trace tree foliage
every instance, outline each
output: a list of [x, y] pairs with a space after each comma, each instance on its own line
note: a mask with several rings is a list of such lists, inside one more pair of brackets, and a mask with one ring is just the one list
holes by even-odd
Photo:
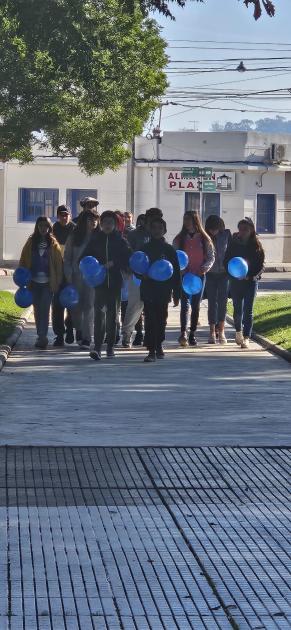
[[50, 146], [54, 154], [76, 156], [82, 168], [89, 174], [103, 172], [106, 167], [115, 168], [123, 163], [128, 154], [125, 143], [142, 132], [143, 126], [167, 86], [164, 70], [167, 60], [165, 53], [165, 44], [160, 36], [158, 27], [154, 21], [144, 16], [139, 6], [135, 6], [132, 12], [125, 10], [124, 4], [118, 0], [2, 0], [0, 4], [0, 55], [1, 59], [0, 76], [0, 153], [2, 160], [17, 158], [24, 162], [33, 159], [32, 147], [36, 135], [42, 134], [45, 146]]
[[291, 133], [291, 120], [289, 120], [284, 117], [278, 115], [274, 118], [270, 118], [266, 117], [255, 121], [248, 119], [243, 119], [238, 122], [227, 122], [223, 124], [218, 122], [213, 123], [211, 127], [211, 131], [252, 131], [268, 133]]
[[[141, 6], [144, 11], [153, 10], [157, 10], [161, 13], [167, 17], [174, 19], [171, 10], [171, 6], [174, 4], [180, 7], [184, 8], [188, 0], [140, 0]], [[275, 4], [274, 0], [242, 0], [247, 7], [252, 6], [253, 8], [253, 15], [256, 20], [260, 18], [264, 9], [271, 18], [275, 15]], [[207, 2], [207, 0], [195, 0], [198, 2]]]

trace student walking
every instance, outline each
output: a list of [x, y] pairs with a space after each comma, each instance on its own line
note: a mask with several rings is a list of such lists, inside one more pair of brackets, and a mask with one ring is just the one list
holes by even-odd
[[94, 351], [90, 352], [90, 357], [97, 361], [101, 360], [101, 351], [106, 333], [107, 343], [107, 358], [114, 358], [114, 347], [116, 335], [118, 317], [120, 306], [122, 281], [123, 283], [122, 273], [128, 269], [129, 258], [131, 254], [131, 250], [127, 242], [120, 234], [117, 230], [117, 218], [115, 213], [110, 211], [105, 211], [101, 216], [100, 224], [101, 230], [94, 234], [84, 253], [84, 256], [94, 256], [107, 270], [106, 277], [103, 283], [95, 288], [94, 319]]
[[168, 305], [171, 300], [173, 295], [174, 306], [178, 306], [180, 297], [181, 287], [181, 275], [177, 255], [174, 249], [164, 238], [167, 230], [166, 223], [161, 217], [156, 216], [150, 223], [150, 234], [151, 238], [148, 244], [144, 246], [143, 250], [149, 258], [151, 264], [161, 259], [167, 259], [173, 266], [173, 275], [168, 281], [156, 281], [147, 276], [143, 276], [141, 284], [141, 297], [144, 302], [145, 318], [145, 329], [147, 345], [149, 352], [148, 356], [144, 359], [145, 363], [154, 362], [158, 359], [163, 359], [165, 355], [163, 345], [168, 315]]
[[223, 221], [218, 215], [210, 215], [207, 219], [205, 225], [205, 229], [212, 241], [215, 251], [215, 260], [213, 265], [206, 275], [206, 291], [208, 302], [208, 319], [210, 330], [208, 342], [211, 344], [216, 344], [216, 324], [217, 326], [219, 343], [225, 345], [227, 341], [225, 334], [225, 323], [229, 284], [229, 279], [224, 266], [224, 259], [226, 251], [231, 239], [231, 234], [230, 230], [226, 229]]
[[99, 216], [96, 210], [84, 210], [80, 215], [76, 226], [73, 232], [67, 240], [64, 253], [64, 271], [66, 280], [68, 284], [73, 284], [79, 294], [79, 303], [71, 309], [71, 313], [74, 327], [76, 330], [76, 340], [82, 350], [89, 350], [93, 333], [94, 317], [94, 289], [88, 286], [84, 281], [79, 268], [79, 260], [85, 255], [84, 251], [88, 244], [94, 231], [98, 230], [99, 222]]
[[233, 257], [242, 257], [248, 264], [248, 275], [243, 279], [230, 278], [230, 290], [233, 303], [234, 313], [234, 323], [236, 332], [235, 339], [237, 344], [242, 348], [248, 348], [253, 326], [253, 306], [258, 287], [258, 280], [260, 279], [263, 269], [265, 257], [263, 247], [256, 234], [253, 222], [250, 218], [246, 217], [238, 223], [238, 233], [234, 234], [230, 242], [225, 255], [224, 262], [226, 270], [229, 262]]
[[[138, 325], [137, 333], [133, 345], [142, 345], [144, 340], [142, 330], [142, 314], [144, 307], [140, 292], [140, 287], [136, 280], [131, 272], [128, 279], [128, 302], [122, 329], [122, 346], [130, 349], [132, 336], [135, 326]], [[136, 224], [136, 229], [127, 234], [127, 239], [133, 251], [141, 251], [150, 239], [150, 224], [152, 219], [157, 216], [162, 218], [163, 214], [159, 208], [149, 208], [146, 213], [138, 216]]]
[[[52, 304], [52, 325], [55, 336], [54, 347], [64, 347], [64, 334], [65, 336], [65, 342], [71, 345], [74, 341], [73, 324], [70, 312], [67, 310], [65, 317], [65, 310], [60, 302], [59, 298], [61, 290], [66, 286], [65, 277], [58, 292], [54, 294]], [[53, 226], [53, 235], [60, 246], [63, 257], [64, 255], [65, 244], [68, 238], [72, 233], [75, 226], [71, 219], [71, 210], [65, 205], [60, 205], [57, 209], [57, 220]]]
[[63, 278], [63, 261], [60, 247], [52, 234], [52, 223], [46, 216], [39, 216], [36, 222], [33, 235], [29, 237], [23, 248], [18, 266], [25, 267], [31, 271], [32, 277], [31, 288], [33, 299], [34, 314], [37, 333], [36, 348], [44, 350], [48, 347], [48, 337], [49, 315], [53, 294], [58, 292], [60, 286]]
[[[198, 211], [187, 211], [184, 215], [182, 228], [179, 234], [175, 238], [173, 242], [173, 247], [184, 251], [188, 254], [189, 263], [185, 271], [199, 276], [202, 281], [202, 288], [200, 293], [194, 295], [190, 298], [182, 289], [180, 319], [181, 329], [181, 333], [178, 341], [182, 347], [191, 346], [197, 346], [197, 341], [195, 335], [198, 323], [201, 299], [204, 290], [205, 282], [205, 275], [211, 268], [215, 260], [215, 256], [214, 247], [209, 236], [203, 228]], [[187, 335], [189, 312], [191, 306], [190, 327], [189, 338]]]

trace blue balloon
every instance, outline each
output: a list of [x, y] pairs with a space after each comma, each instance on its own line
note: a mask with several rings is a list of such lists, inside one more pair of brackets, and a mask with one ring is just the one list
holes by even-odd
[[83, 258], [82, 258], [79, 264], [79, 268], [83, 276], [91, 276], [95, 274], [99, 270], [100, 264], [95, 257], [91, 256], [87, 256]]
[[148, 271], [150, 266], [149, 258], [148, 257], [144, 252], [140, 251], [135, 251], [130, 258], [129, 263], [130, 269], [135, 273], [142, 275], [147, 274]]
[[183, 288], [185, 292], [186, 293], [191, 296], [192, 295], [199, 294], [202, 290], [202, 281], [200, 277], [189, 272], [184, 275], [182, 283]]
[[94, 273], [87, 274], [87, 273], [83, 275], [83, 279], [84, 281], [89, 287], [94, 288], [101, 285], [105, 281], [107, 273], [105, 267], [99, 263], [98, 262], [98, 266]]
[[158, 281], [167, 281], [172, 277], [173, 273], [173, 266], [169, 261], [165, 259], [161, 259], [153, 263], [150, 268], [148, 274], [151, 279]]
[[17, 286], [21, 287], [25, 287], [30, 283], [31, 279], [31, 274], [30, 270], [24, 267], [19, 267], [14, 271], [13, 278], [14, 282]]
[[240, 257], [234, 257], [229, 261], [228, 266], [228, 270], [229, 274], [235, 278], [242, 279], [246, 277], [248, 273], [248, 266], [247, 261]]
[[20, 287], [16, 292], [14, 298], [16, 305], [22, 308], [27, 308], [31, 306], [33, 301], [33, 297], [31, 291], [25, 287]]
[[59, 300], [61, 304], [64, 308], [72, 308], [72, 307], [77, 305], [79, 301], [79, 296], [78, 292], [74, 286], [72, 285], [68, 285], [60, 292], [59, 299]]
[[140, 286], [141, 284], [141, 279], [139, 279], [134, 273], [132, 277], [133, 278], [133, 282], [136, 286]]
[[176, 253], [178, 258], [180, 269], [181, 271], [185, 270], [188, 265], [189, 261], [188, 255], [182, 250], [177, 250]]

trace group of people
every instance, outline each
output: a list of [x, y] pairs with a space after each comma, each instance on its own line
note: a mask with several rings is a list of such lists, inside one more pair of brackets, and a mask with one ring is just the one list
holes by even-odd
[[[87, 197], [81, 203], [82, 209], [76, 220], [72, 221], [70, 209], [63, 204], [57, 208], [57, 220], [53, 225], [47, 217], [41, 216], [37, 219], [33, 233], [24, 246], [19, 265], [30, 269], [32, 277], [31, 287], [37, 335], [35, 347], [46, 350], [48, 343], [49, 312], [52, 306], [52, 324], [55, 335], [54, 347], [59, 347], [76, 342], [82, 350], [88, 351], [92, 359], [100, 362], [103, 343], [107, 344], [106, 357], [114, 358], [114, 348], [121, 338], [122, 347], [144, 346], [148, 352], [144, 362], [152, 362], [165, 357], [163, 345], [168, 317], [168, 305], [173, 299], [174, 307], [180, 306], [180, 333], [178, 341], [181, 346], [197, 346], [196, 331], [198, 326], [200, 305], [203, 296], [208, 298], [209, 344], [226, 344], [225, 323], [228, 295], [233, 299], [236, 343], [243, 348], [248, 347], [253, 325], [253, 306], [259, 280], [264, 264], [264, 252], [251, 219], [245, 218], [238, 223], [238, 232], [232, 235], [217, 215], [208, 216], [204, 229], [197, 211], [185, 211], [181, 230], [171, 245], [166, 240], [167, 226], [160, 208], [151, 208], [137, 217], [134, 227], [132, 213], [105, 211], [99, 215], [97, 199]], [[147, 274], [138, 276], [130, 270], [130, 257], [134, 251], [143, 251], [148, 257], [150, 264], [164, 258], [172, 264], [174, 274], [166, 281], [156, 281]], [[106, 268], [105, 282], [93, 288], [87, 284], [80, 270], [80, 261], [87, 256], [93, 256]], [[229, 261], [238, 255], [248, 262], [248, 274], [243, 280], [230, 277], [227, 270]], [[182, 277], [186, 271], [201, 277], [201, 291], [191, 297], [183, 290]], [[60, 292], [68, 284], [77, 288], [79, 302], [66, 312], [60, 300]], [[188, 267], [181, 273], [176, 249], [184, 251], [188, 257]], [[126, 296], [123, 289], [126, 283]]]

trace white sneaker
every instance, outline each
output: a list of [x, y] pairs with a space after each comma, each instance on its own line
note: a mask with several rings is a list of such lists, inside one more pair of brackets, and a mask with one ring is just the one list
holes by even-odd
[[245, 337], [243, 340], [242, 345], [241, 343], [241, 348], [244, 349], [250, 348], [249, 347], [249, 345], [250, 341], [248, 337]]
[[242, 346], [243, 342], [244, 344], [244, 339], [243, 335], [241, 331], [237, 332], [236, 331], [235, 337], [235, 341], [238, 346]]
[[215, 333], [211, 334], [210, 333], [208, 340], [208, 344], [210, 344], [215, 345], [216, 343], [216, 337]]
[[227, 343], [227, 339], [224, 332], [219, 332], [219, 343], [222, 345], [226, 345]]

